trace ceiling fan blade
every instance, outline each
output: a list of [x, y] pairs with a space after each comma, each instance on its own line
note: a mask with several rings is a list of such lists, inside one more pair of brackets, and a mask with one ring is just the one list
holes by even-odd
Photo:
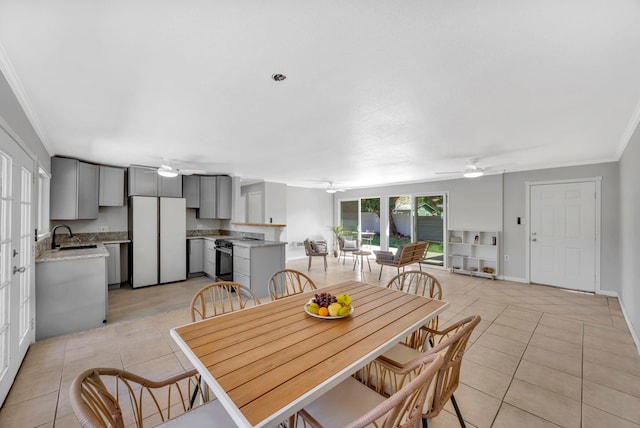
[[450, 171], [448, 172], [435, 172], [435, 174], [461, 174], [465, 171]]

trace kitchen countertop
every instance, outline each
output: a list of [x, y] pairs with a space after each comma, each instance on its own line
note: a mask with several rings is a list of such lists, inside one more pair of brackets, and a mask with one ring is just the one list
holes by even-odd
[[281, 241], [269, 241], [248, 239], [244, 239], [232, 236], [226, 235], [215, 235], [213, 236], [195, 236], [187, 237], [187, 240], [196, 239], [214, 240], [221, 239], [229, 240], [236, 246], [252, 248], [259, 247], [277, 246], [282, 245], [287, 245], [287, 242]]
[[45, 262], [60, 261], [76, 259], [83, 259], [101, 257], [108, 257], [109, 253], [102, 243], [96, 243], [97, 247], [95, 248], [86, 248], [69, 250], [51, 249], [45, 251], [36, 259], [36, 263]]

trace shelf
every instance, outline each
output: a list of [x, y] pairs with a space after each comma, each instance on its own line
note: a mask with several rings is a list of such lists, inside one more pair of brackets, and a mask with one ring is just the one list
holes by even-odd
[[[453, 272], [494, 279], [499, 275], [499, 232], [474, 230], [449, 230], [447, 238], [449, 249], [452, 253], [448, 254], [447, 263], [449, 269]], [[489, 274], [481, 270], [485, 268], [489, 268], [493, 269], [493, 273]], [[452, 242], [451, 239], [455, 240], [460, 240], [460, 242]], [[454, 265], [458, 269], [453, 269]]]

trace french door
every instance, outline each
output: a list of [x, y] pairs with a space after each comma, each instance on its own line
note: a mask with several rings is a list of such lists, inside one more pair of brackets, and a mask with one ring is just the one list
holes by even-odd
[[35, 339], [34, 319], [35, 305], [35, 284], [33, 256], [32, 192], [33, 186], [33, 161], [0, 127], [0, 405], [6, 397], [29, 346]]

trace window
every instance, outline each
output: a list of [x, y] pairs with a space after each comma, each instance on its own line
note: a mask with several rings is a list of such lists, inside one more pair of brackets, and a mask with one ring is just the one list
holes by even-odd
[[39, 167], [38, 174], [38, 194], [39, 198], [37, 226], [37, 239], [40, 239], [46, 236], [49, 232], [49, 222], [50, 186], [50, 176], [46, 171]]

